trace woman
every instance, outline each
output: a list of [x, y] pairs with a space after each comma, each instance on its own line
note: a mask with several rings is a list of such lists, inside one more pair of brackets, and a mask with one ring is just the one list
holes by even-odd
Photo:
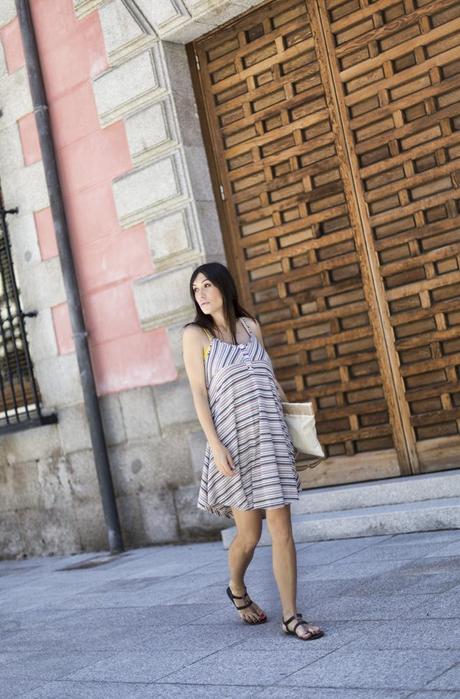
[[252, 624], [264, 623], [267, 617], [260, 607], [249, 598], [244, 582], [244, 576], [261, 534], [263, 509], [272, 540], [273, 569], [280, 595], [283, 613], [282, 630], [303, 640], [319, 638], [323, 633], [320, 628], [305, 621], [296, 609], [296, 554], [291, 525], [290, 503], [299, 498], [300, 483], [295, 467], [294, 452], [283, 416], [280, 396], [286, 400], [283, 390], [275, 378], [271, 362], [264, 348], [259, 323], [239, 304], [235, 284], [227, 268], [219, 263], [206, 263], [194, 270], [190, 282], [190, 292], [196, 308], [196, 321], [186, 326], [183, 336], [184, 360], [198, 418], [207, 438], [207, 443], [198, 503], [198, 507], [217, 514], [234, 518], [237, 531], [229, 550], [230, 579], [227, 594], [245, 622]]

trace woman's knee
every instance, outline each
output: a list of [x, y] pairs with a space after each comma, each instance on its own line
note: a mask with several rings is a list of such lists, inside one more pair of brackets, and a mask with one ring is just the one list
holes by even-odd
[[241, 546], [246, 553], [252, 553], [255, 549], [260, 539], [261, 531], [257, 530], [256, 531], [246, 532], [238, 532], [237, 536], [239, 545]]
[[272, 510], [269, 514], [267, 511], [267, 524], [272, 540], [281, 543], [287, 544], [293, 541], [292, 525], [291, 524], [290, 512], [280, 509]]
[[238, 541], [238, 545], [242, 547], [245, 552], [249, 553], [253, 552], [259, 542], [262, 530], [262, 524], [261, 513], [257, 511], [251, 511], [242, 513], [237, 511], [234, 515], [237, 528], [237, 534], [234, 541]]

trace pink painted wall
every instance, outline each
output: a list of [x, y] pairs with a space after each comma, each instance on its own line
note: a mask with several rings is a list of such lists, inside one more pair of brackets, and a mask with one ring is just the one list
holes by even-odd
[[[104, 129], [100, 129], [92, 87], [92, 78], [108, 67], [98, 13], [94, 12], [83, 20], [76, 20], [72, 0], [30, 0], [48, 100], [61, 180], [92, 354], [99, 394], [103, 394], [172, 380], [177, 376], [165, 329], [143, 332], [140, 326], [133, 295], [133, 280], [151, 273], [153, 268], [144, 225], [122, 230], [118, 223], [111, 187], [112, 180], [132, 168], [123, 121], [116, 123]], [[17, 19], [0, 32], [9, 72], [13, 72], [24, 64]], [[46, 209], [34, 213], [42, 259], [58, 255], [50, 211]], [[18, 124], [25, 164], [29, 165], [41, 158], [33, 115], [26, 115]], [[58, 349], [62, 353], [74, 351], [66, 303], [52, 309]]]

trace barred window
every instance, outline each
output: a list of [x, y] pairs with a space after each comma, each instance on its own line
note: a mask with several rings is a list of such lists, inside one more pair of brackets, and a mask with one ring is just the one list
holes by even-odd
[[24, 319], [26, 315], [37, 315], [34, 313], [24, 314], [21, 308], [19, 291], [15, 279], [7, 221], [9, 216], [17, 215], [17, 209], [5, 210], [0, 190], [0, 433], [57, 421], [55, 415], [42, 416], [39, 393], [33, 372], [33, 368], [28, 346]]

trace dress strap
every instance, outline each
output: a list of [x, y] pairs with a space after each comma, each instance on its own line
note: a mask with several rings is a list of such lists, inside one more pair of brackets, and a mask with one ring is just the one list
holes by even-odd
[[247, 324], [243, 318], [240, 318], [241, 323], [249, 336], [249, 338], [252, 334], [251, 330], [250, 329]]

